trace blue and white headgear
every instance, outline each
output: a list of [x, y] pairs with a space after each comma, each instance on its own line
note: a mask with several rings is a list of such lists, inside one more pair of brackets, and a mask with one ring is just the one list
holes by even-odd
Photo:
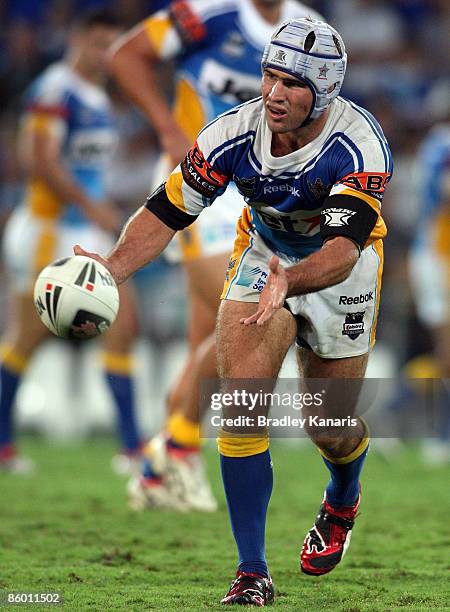
[[310, 18], [300, 18], [285, 22], [272, 36], [270, 42], [266, 45], [262, 60], [262, 69], [271, 68], [285, 72], [306, 83], [312, 91], [313, 97], [313, 102], [310, 113], [303, 125], [314, 119], [318, 118], [327, 108], [333, 99], [338, 96], [342, 85], [346, 69], [347, 59], [344, 42], [338, 32], [327, 23]]

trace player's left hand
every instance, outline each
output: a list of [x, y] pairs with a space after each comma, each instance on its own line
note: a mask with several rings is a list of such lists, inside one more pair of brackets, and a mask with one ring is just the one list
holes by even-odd
[[271, 318], [276, 311], [283, 307], [288, 291], [288, 281], [286, 272], [281, 265], [277, 256], [272, 256], [269, 262], [269, 275], [265, 286], [261, 293], [257, 311], [251, 316], [239, 321], [245, 325], [253, 324], [263, 325]]

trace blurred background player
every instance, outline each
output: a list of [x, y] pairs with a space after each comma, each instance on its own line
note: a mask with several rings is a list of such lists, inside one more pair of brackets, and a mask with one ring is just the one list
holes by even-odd
[[[145, 113], [158, 135], [163, 152], [155, 181], [155, 187], [166, 179], [171, 169], [182, 161], [201, 128], [218, 115], [241, 103], [260, 95], [261, 57], [266, 42], [276, 26], [293, 17], [318, 17], [317, 13], [299, 2], [287, 0], [180, 0], [171, 3], [167, 9], [157, 12], [137, 26], [121, 40], [114, 52], [111, 64], [114, 75], [126, 93]], [[199, 387], [202, 379], [216, 377], [214, 328], [224, 276], [235, 233], [235, 226], [245, 201], [232, 183], [223, 196], [221, 205], [205, 211], [195, 225], [179, 234], [178, 250], [169, 249], [169, 259], [183, 262], [187, 278], [190, 313], [188, 327], [188, 357], [182, 373], [169, 395], [167, 403], [168, 418], [165, 432], [151, 441], [146, 449], [146, 459], [143, 478], [129, 482], [132, 507], [156, 506], [213, 511], [217, 505], [205, 476], [199, 454]], [[170, 107], [162, 91], [157, 70], [158, 65], [174, 58], [176, 62], [174, 109]]]
[[[118, 20], [106, 10], [96, 10], [84, 14], [73, 27], [65, 60], [48, 67], [32, 84], [27, 92], [20, 136], [20, 153], [27, 177], [26, 201], [10, 216], [4, 235], [4, 255], [12, 301], [0, 352], [0, 470], [25, 471], [30, 463], [18, 456], [13, 441], [13, 406], [20, 381], [32, 355], [49, 334], [36, 315], [32, 296], [34, 280], [39, 271], [54, 259], [71, 254], [71, 243], [83, 236], [93, 247], [109, 249], [120, 227], [121, 219], [111, 202], [105, 196], [105, 173], [117, 139], [109, 99], [105, 90], [106, 78], [105, 63], [106, 51], [119, 34]], [[130, 351], [136, 333], [133, 295], [128, 286], [121, 290], [121, 307], [116, 323], [104, 339], [103, 365], [107, 381], [116, 405], [122, 452], [114, 461], [118, 471], [128, 470], [139, 456], [141, 443], [135, 420]]]
[[[414, 216], [414, 232], [409, 249], [409, 283], [413, 304], [411, 309], [405, 308], [405, 318], [407, 326], [405, 355], [395, 391], [384, 406], [390, 420], [394, 419], [394, 431], [399, 437], [377, 441], [376, 448], [390, 461], [403, 447], [399, 440], [406, 442], [411, 437], [422, 436], [421, 449], [422, 461], [431, 466], [439, 466], [450, 462], [450, 398], [448, 384], [450, 376], [450, 128], [450, 83], [444, 82], [433, 87], [424, 99], [434, 126], [425, 134], [416, 152], [414, 169], [417, 179], [418, 206]], [[415, 419], [409, 416], [415, 412], [427, 416], [428, 431], [414, 431]]]
[[[410, 261], [410, 280], [419, 320], [428, 331], [433, 349], [427, 360], [417, 358], [409, 367], [411, 378], [450, 379], [450, 177], [450, 121], [435, 125], [424, 140], [418, 154], [419, 166], [422, 172], [421, 207], [415, 242], [413, 246]], [[437, 385], [435, 391], [437, 429], [434, 433], [437, 437], [429, 440], [423, 444], [424, 459], [431, 464], [438, 464], [450, 461], [450, 390], [443, 385]], [[420, 391], [420, 387], [411, 380], [411, 385]], [[448, 109], [448, 97], [445, 103]]]

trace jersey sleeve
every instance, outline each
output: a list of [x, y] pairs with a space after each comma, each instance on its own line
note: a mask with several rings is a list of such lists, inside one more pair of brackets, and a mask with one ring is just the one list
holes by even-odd
[[36, 82], [25, 98], [23, 124], [26, 130], [48, 134], [62, 142], [67, 132], [69, 117], [69, 107], [66, 93], [66, 89], [62, 83], [57, 83], [51, 78], [47, 78], [43, 77], [40, 81]]
[[221, 129], [221, 123], [220, 119], [205, 127], [181, 164], [172, 172], [165, 184], [159, 187], [147, 200], [146, 207], [171, 228], [177, 230], [183, 229], [194, 222], [203, 209], [211, 205], [217, 197], [224, 192], [232, 176], [232, 170], [225, 165], [222, 158], [214, 159], [214, 150], [222, 144]]
[[337, 177], [328, 197], [325, 201], [321, 213], [321, 234], [324, 240], [332, 237], [343, 236], [352, 240], [360, 250], [368, 246], [378, 239], [386, 237], [387, 229], [381, 214], [381, 206], [385, 190], [392, 174], [392, 158], [386, 140], [382, 139], [368, 139], [359, 144], [351, 143], [348, 150], [352, 153], [344, 158], [337, 170]]
[[161, 60], [168, 60], [180, 55], [192, 47], [204, 42], [207, 38], [208, 32], [206, 21], [203, 16], [203, 12], [207, 4], [206, 0], [174, 0], [169, 4], [168, 8], [157, 12], [146, 19], [143, 23], [145, 31], [154, 49]]

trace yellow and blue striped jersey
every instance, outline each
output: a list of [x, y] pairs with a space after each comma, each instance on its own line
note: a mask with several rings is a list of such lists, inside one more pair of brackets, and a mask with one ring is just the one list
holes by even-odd
[[420, 196], [420, 211], [417, 232], [415, 242], [415, 248], [429, 248], [441, 255], [450, 264], [450, 123], [436, 125], [431, 131], [424, 142], [419, 152], [419, 165], [422, 177], [422, 186]]
[[317, 18], [318, 14], [299, 2], [288, 0], [283, 3], [280, 24], [271, 24], [265, 21], [250, 0], [178, 0], [171, 3], [167, 9], [158, 12], [145, 20], [144, 25], [153, 48], [162, 60], [176, 59], [176, 84], [174, 114], [177, 122], [188, 138], [192, 142], [202, 127], [218, 115], [241, 103], [260, 95], [261, 59], [264, 47], [276, 27], [290, 18], [311, 16]]
[[[83, 79], [65, 63], [59, 62], [48, 67], [31, 85], [25, 95], [25, 110], [22, 122], [22, 130], [25, 141], [30, 132], [42, 131], [51, 134], [61, 142], [61, 160], [80, 186], [93, 201], [100, 201], [106, 197], [105, 179], [107, 167], [112, 155], [117, 138], [110, 101], [103, 89]], [[51, 219], [58, 219], [69, 224], [78, 224], [88, 222], [75, 203], [61, 202], [44, 181], [38, 178], [30, 178], [27, 187], [26, 202], [35, 216]]]

